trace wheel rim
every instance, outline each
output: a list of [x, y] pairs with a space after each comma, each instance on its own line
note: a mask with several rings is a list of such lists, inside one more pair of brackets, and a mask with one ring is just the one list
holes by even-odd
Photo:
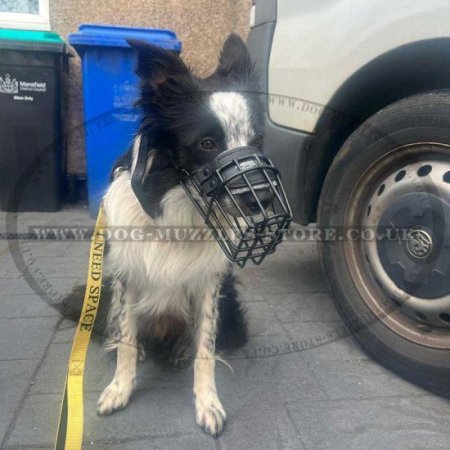
[[354, 283], [365, 303], [383, 324], [402, 337], [422, 345], [438, 348], [450, 348], [450, 146], [431, 143], [418, 143], [398, 148], [374, 163], [355, 185], [346, 213], [345, 224], [361, 226], [362, 239], [345, 241], [345, 255]]

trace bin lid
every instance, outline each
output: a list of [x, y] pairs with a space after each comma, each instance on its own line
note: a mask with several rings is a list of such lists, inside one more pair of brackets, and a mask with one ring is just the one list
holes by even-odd
[[65, 53], [65, 44], [61, 37], [57, 33], [46, 31], [16, 30], [15, 29], [0, 29], [0, 49], [29, 51], [46, 52]]
[[75, 47], [97, 46], [98, 47], [118, 47], [132, 49], [125, 40], [129, 38], [140, 39], [146, 41], [164, 48], [176, 51], [181, 51], [182, 44], [177, 38], [176, 33], [170, 30], [165, 29], [145, 28], [137, 28], [105, 25], [83, 24], [79, 28], [79, 32], [70, 34], [68, 39], [70, 44]]

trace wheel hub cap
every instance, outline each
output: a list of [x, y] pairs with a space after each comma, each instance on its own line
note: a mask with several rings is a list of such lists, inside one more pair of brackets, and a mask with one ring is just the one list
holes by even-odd
[[450, 164], [439, 161], [430, 161], [410, 164], [391, 174], [383, 180], [369, 202], [364, 226], [376, 230], [377, 238], [363, 243], [363, 248], [372, 276], [388, 298], [401, 308], [402, 312], [412, 318], [433, 327], [450, 328]]
[[409, 232], [407, 236], [407, 249], [412, 257], [416, 259], [422, 260], [428, 258], [432, 252], [433, 248], [433, 240], [431, 235], [427, 231], [419, 229], [414, 229]]

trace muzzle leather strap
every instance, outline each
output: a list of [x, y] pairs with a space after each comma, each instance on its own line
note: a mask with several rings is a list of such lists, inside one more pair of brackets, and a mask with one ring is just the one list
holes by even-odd
[[132, 172], [131, 184], [133, 191], [142, 207], [147, 214], [154, 219], [157, 215], [157, 205], [153, 205], [148, 200], [144, 190], [144, 186], [146, 175], [148, 158], [149, 156], [149, 140], [148, 135], [142, 134], [139, 149], [133, 173]]

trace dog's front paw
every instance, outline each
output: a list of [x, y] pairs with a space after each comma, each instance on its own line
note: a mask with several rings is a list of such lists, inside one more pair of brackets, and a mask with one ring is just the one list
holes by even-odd
[[104, 415], [109, 414], [116, 410], [120, 409], [126, 406], [132, 393], [133, 387], [131, 383], [126, 384], [120, 383], [115, 380], [113, 380], [108, 387], [104, 390], [99, 399], [97, 403], [97, 411], [99, 415]]
[[196, 420], [198, 425], [202, 428], [204, 432], [216, 438], [222, 433], [226, 420], [226, 414], [220, 401], [216, 395], [211, 397], [211, 396], [196, 397], [195, 405], [196, 407]]

